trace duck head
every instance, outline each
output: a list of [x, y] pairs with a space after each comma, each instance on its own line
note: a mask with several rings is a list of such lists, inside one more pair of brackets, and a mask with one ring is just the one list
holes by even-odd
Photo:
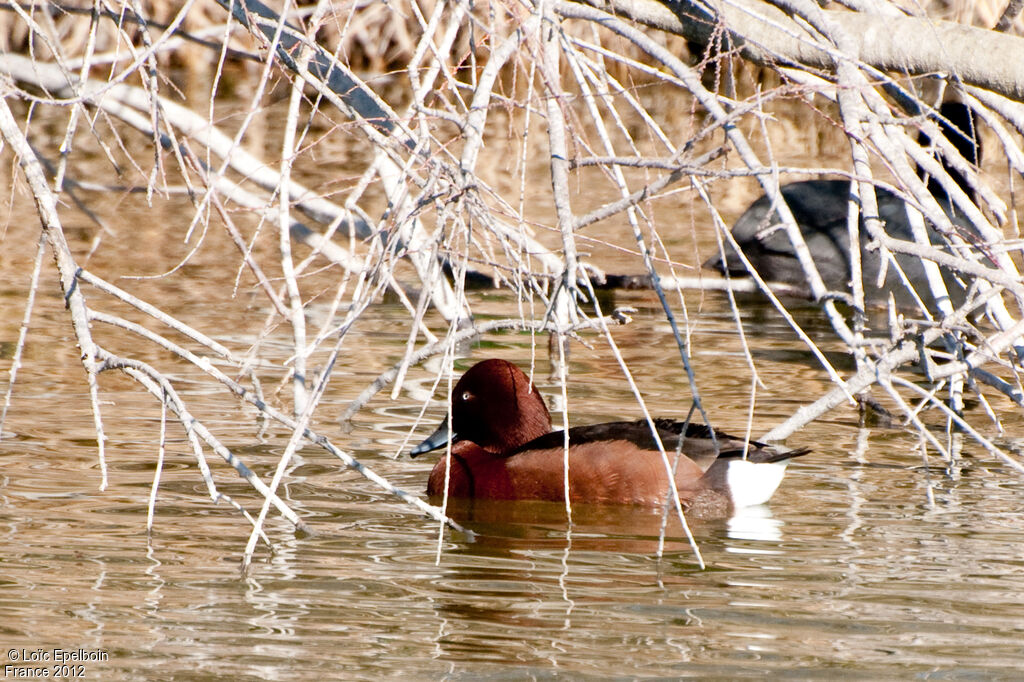
[[414, 457], [445, 446], [451, 432], [452, 443], [468, 441], [493, 454], [504, 455], [551, 431], [550, 415], [542, 397], [524, 373], [513, 363], [498, 359], [489, 359], [476, 364], [464, 374], [455, 386], [452, 396], [452, 428], [448, 426], [447, 417], [434, 433], [410, 451], [410, 456]]

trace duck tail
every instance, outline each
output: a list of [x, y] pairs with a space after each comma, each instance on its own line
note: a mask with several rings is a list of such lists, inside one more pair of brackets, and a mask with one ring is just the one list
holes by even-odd
[[790, 459], [811, 453], [811, 448], [800, 448], [782, 451], [767, 447], [758, 447], [748, 452], [748, 458], [732, 457], [721, 457], [708, 469], [703, 478], [707, 486], [728, 494], [734, 508], [753, 506], [765, 503], [771, 498], [783, 480], [786, 467]]
[[763, 453], [763, 455], [758, 457], [749, 456], [748, 459], [757, 463], [773, 463], [782, 462], [811, 453], [812, 449], [807, 447], [787, 450], [776, 450], [769, 448], [759, 450], [759, 454]]

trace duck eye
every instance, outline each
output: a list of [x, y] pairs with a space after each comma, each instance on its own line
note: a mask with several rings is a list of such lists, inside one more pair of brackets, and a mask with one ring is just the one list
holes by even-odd
[[467, 401], [471, 400], [473, 396], [471, 392], [470, 391], [466, 391], [462, 394], [461, 399], [463, 401]]

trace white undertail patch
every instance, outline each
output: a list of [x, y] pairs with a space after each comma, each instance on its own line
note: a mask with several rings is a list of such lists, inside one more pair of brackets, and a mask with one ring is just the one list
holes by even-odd
[[729, 462], [726, 476], [734, 507], [738, 508], [762, 504], [770, 499], [782, 481], [788, 460], [784, 461], [767, 463], [755, 463], [748, 460], [741, 460], [737, 459]]

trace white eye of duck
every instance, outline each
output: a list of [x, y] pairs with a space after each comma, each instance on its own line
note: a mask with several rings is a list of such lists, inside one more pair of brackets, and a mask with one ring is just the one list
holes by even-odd
[[461, 395], [461, 400], [466, 401], [468, 401], [472, 399], [473, 395], [470, 391], [466, 391]]

